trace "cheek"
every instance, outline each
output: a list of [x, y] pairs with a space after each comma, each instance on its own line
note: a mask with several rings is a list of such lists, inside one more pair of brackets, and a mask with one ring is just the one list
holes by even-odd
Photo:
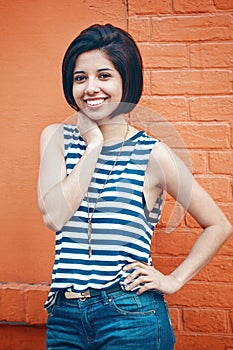
[[73, 84], [72, 91], [73, 96], [75, 100], [78, 100], [80, 97], [80, 89], [79, 89], [77, 84]]
[[72, 88], [72, 92], [74, 99], [76, 95], [75, 90], [75, 86], [73, 84]]

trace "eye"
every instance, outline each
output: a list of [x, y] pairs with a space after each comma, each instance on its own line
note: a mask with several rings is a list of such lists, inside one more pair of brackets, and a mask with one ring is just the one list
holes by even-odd
[[85, 81], [86, 80], [86, 76], [84, 75], [75, 75], [74, 78], [74, 82], [81, 83]]
[[112, 75], [110, 73], [106, 72], [102, 72], [99, 76], [100, 79], [105, 80], [106, 80], [112, 77]]

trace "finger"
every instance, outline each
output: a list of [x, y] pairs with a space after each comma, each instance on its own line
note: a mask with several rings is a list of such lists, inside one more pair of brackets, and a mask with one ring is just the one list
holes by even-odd
[[150, 282], [151, 282], [151, 278], [148, 276], [141, 276], [139, 277], [133, 281], [133, 282], [126, 285], [126, 290], [129, 291], [135, 288], [136, 288], [142, 284], [144, 284]]
[[144, 268], [146, 267], [144, 266], [148, 266], [147, 264], [142, 262], [137, 261], [135, 262], [134, 262], [124, 266], [123, 269], [125, 271], [139, 267]]
[[155, 291], [162, 295], [164, 294], [161, 291], [157, 290], [154, 288], [153, 283], [146, 283], [137, 291], [137, 295], [140, 295], [144, 293], [145, 292], [150, 290]]
[[147, 275], [147, 271], [143, 269], [139, 268], [136, 268], [133, 272], [128, 275], [124, 281], [126, 283], [130, 283], [141, 275]]

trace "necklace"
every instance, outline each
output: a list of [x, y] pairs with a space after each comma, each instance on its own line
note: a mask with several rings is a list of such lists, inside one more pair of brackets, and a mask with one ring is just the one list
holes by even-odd
[[88, 240], [88, 255], [90, 259], [92, 255], [92, 248], [91, 244], [92, 240], [92, 222], [93, 216], [95, 212], [97, 205], [97, 204], [104, 189], [109, 179], [109, 178], [113, 171], [124, 146], [129, 130], [129, 125], [127, 122], [127, 129], [122, 143], [119, 151], [114, 162], [102, 187], [96, 199], [92, 212], [90, 212], [90, 204], [88, 195], [88, 191], [86, 197], [87, 198], [88, 212], [88, 226], [87, 230]]

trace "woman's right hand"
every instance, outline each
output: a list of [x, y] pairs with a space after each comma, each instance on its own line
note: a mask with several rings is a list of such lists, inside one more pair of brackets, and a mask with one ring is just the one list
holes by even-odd
[[78, 129], [82, 137], [88, 146], [94, 145], [92, 146], [103, 145], [104, 140], [102, 132], [101, 131], [96, 122], [89, 118], [84, 114], [83, 113], [79, 113], [78, 118]]
[[87, 146], [85, 151], [82, 156], [77, 162], [68, 177], [64, 153], [64, 134], [63, 125], [50, 125], [44, 130], [41, 136], [41, 158], [38, 185], [38, 203], [44, 221], [47, 227], [54, 231], [59, 231], [77, 210], [82, 202], [84, 196], [87, 191], [96, 166], [97, 161], [103, 145], [103, 135], [96, 122], [90, 119], [86, 116], [80, 113], [78, 119], [78, 128]]

